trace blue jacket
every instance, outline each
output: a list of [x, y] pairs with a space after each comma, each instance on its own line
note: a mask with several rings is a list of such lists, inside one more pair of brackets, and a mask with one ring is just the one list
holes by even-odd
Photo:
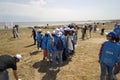
[[119, 27], [115, 27], [113, 31], [116, 32], [117, 35], [120, 36], [120, 28]]
[[36, 38], [38, 43], [41, 43], [42, 41], [42, 34], [41, 33], [37, 33], [37, 37]]
[[55, 35], [56, 36], [52, 36], [52, 40], [54, 43], [53, 51], [56, 51], [57, 50], [56, 46], [57, 42], [57, 36]]
[[52, 50], [52, 39], [49, 35], [47, 38], [47, 50]]
[[101, 54], [101, 59], [100, 60], [107, 65], [111, 67], [113, 67], [114, 66], [116, 62], [118, 62], [119, 48], [117, 44], [110, 41], [106, 41], [103, 45], [102, 51]]
[[43, 36], [42, 43], [42, 47], [43, 49], [47, 49], [47, 36]]
[[118, 42], [117, 45], [119, 46], [119, 50], [118, 61], [120, 64], [120, 42]]
[[76, 41], [77, 41], [77, 36], [74, 32], [73, 34], [73, 40]]
[[66, 40], [67, 40], [65, 35], [64, 34], [61, 36], [61, 40], [62, 38], [64, 48], [68, 47], [67, 46]]

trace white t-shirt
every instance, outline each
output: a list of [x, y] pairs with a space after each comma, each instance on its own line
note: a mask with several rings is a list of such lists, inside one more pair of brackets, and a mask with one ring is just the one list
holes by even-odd
[[72, 39], [73, 41], [73, 36], [68, 36], [68, 49], [73, 50], [73, 46]]
[[102, 29], [105, 29], [105, 25], [102, 25]]

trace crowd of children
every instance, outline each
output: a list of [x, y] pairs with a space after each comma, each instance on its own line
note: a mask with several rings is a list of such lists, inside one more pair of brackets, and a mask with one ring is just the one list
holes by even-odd
[[77, 29], [75, 24], [72, 24], [72, 25], [61, 27], [59, 27], [52, 31], [53, 32], [48, 31], [44, 34], [43, 34], [41, 29], [38, 29], [37, 32], [36, 37], [37, 47], [39, 51], [41, 47], [42, 51], [43, 49], [43, 60], [48, 60], [51, 64], [51, 68], [48, 70], [53, 70], [57, 67], [56, 65], [58, 62], [58, 69], [60, 69], [62, 65], [63, 61], [65, 61], [72, 55], [74, 55], [75, 51], [75, 46], [77, 43]]

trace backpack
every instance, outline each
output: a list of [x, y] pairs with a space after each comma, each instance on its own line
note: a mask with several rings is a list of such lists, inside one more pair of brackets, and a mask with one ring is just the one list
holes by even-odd
[[56, 46], [57, 50], [63, 50], [63, 43], [60, 36], [59, 38], [58, 36]]

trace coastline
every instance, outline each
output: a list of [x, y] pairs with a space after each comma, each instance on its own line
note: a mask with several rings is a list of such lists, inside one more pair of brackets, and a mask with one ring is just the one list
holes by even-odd
[[36, 26], [43, 27], [47, 26], [47, 24], [50, 26], [54, 26], [67, 25], [73, 23], [78, 24], [76, 25], [89, 24], [97, 23], [101, 23], [112, 22], [109, 20], [99, 20], [91, 21], [93, 20], [89, 20], [87, 21], [57, 21], [49, 22], [51, 21], [41, 22], [0, 22], [0, 29], [4, 29], [5, 24], [7, 27], [8, 25], [9, 30], [10, 29], [15, 25], [19, 25], [20, 28], [29, 27]]

